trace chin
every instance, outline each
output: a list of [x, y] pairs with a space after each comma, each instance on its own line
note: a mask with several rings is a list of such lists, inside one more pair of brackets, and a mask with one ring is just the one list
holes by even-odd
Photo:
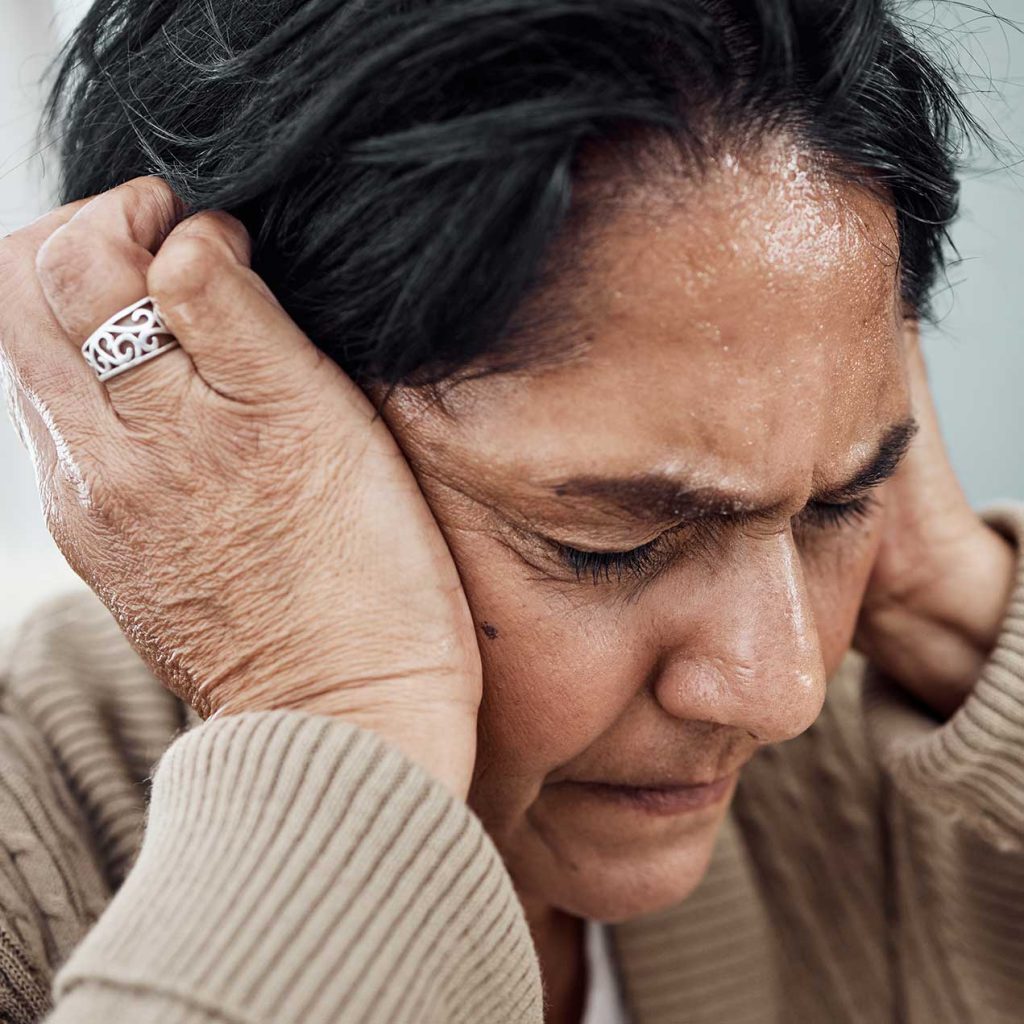
[[605, 811], [582, 802], [579, 806], [544, 807], [542, 803], [531, 809], [529, 824], [502, 853], [519, 891], [569, 914], [609, 923], [617, 923], [668, 908], [683, 901], [697, 888], [706, 873], [732, 794], [731, 789], [726, 800], [696, 813], [667, 816], [636, 815], [616, 808]]
[[617, 858], [613, 861], [580, 850], [577, 858], [584, 871], [564, 874], [556, 891], [550, 894], [555, 905], [568, 913], [608, 923], [617, 923], [666, 909], [683, 901], [697, 888], [706, 873], [714, 847], [713, 840], [705, 842], [695, 841], [682, 849], [632, 858]]

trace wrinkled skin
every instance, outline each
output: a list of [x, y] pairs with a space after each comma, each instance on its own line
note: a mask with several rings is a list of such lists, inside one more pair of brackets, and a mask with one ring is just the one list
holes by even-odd
[[[664, 198], [642, 192], [610, 206], [579, 294], [571, 296], [589, 342], [585, 353], [552, 370], [466, 382], [430, 401], [422, 391], [400, 394], [387, 414], [452, 549], [480, 631], [485, 683], [480, 748], [470, 797], [527, 897], [584, 916], [617, 920], [683, 899], [703, 875], [728, 799], [696, 812], [661, 818], [582, 790], [577, 781], [648, 785], [702, 781], [734, 773], [759, 747], [799, 735], [819, 713], [827, 681], [849, 647], [880, 536], [878, 511], [853, 524], [821, 527], [801, 513], [809, 499], [851, 478], [890, 427], [911, 414], [891, 213], [877, 196], [816, 174], [798, 152], [780, 145], [746, 158], [722, 161], [701, 181]], [[537, 536], [584, 550], [634, 549], [674, 526], [671, 507], [647, 522], [606, 501], [558, 497], [555, 486], [575, 476], [623, 477], [654, 472], [677, 473], [735, 491], [774, 512], [759, 522], [720, 521], [706, 537], [693, 526], [666, 538], [666, 556], [648, 577], [577, 578]]]
[[[177, 199], [161, 179], [141, 177], [86, 202], [59, 208], [4, 240], [0, 248], [0, 363], [12, 418], [34, 461], [46, 525], [72, 568], [95, 590], [159, 680], [206, 718], [244, 711], [290, 709], [335, 716], [378, 731], [461, 796], [471, 776], [481, 684], [480, 658], [469, 610], [447, 547], [401, 451], [363, 393], [300, 332], [249, 266], [249, 238], [239, 221], [216, 211], [182, 219]], [[152, 294], [181, 347], [101, 383], [78, 349], [96, 325], [145, 294]]]
[[[441, 389], [399, 389], [380, 421], [361, 392], [304, 338], [249, 267], [249, 236], [227, 214], [205, 213], [186, 219], [166, 184], [148, 177], [55, 211], [0, 242], [0, 367], [13, 420], [35, 463], [46, 522], [69, 562], [105, 602], [156, 676], [205, 716], [280, 708], [337, 716], [378, 732], [476, 809], [506, 860], [534, 932], [553, 1021], [578, 1019], [582, 979], [577, 915], [617, 920], [683, 900], [703, 875], [738, 772], [762, 744], [781, 742], [808, 728], [851, 641], [941, 716], [956, 710], [995, 640], [1011, 583], [1015, 551], [973, 513], [947, 462], [913, 325], [900, 305], [892, 214], [883, 197], [823, 175], [800, 150], [777, 139], [758, 152], [719, 159], [700, 180], [674, 179], [623, 192], [602, 206], [572, 289], [552, 285], [585, 342], [568, 361]], [[153, 294], [182, 347], [103, 385], [77, 351], [90, 330], [143, 294]], [[883, 436], [913, 415], [920, 430], [894, 477], [877, 487], [863, 515], [832, 523], [821, 503], [868, 462]], [[720, 514], [682, 523], [683, 499], [652, 496], [628, 513], [621, 478], [654, 473], [733, 495]], [[719, 797], [699, 810], [655, 815], [608, 786], [675, 787], [725, 778]], [[552, 543], [588, 551], [622, 551], [650, 544], [641, 574], [575, 572]], [[596, 478], [620, 480], [602, 499], [594, 497]]]

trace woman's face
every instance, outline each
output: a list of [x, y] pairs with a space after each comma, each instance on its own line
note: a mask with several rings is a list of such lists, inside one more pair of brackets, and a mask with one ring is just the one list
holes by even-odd
[[[810, 725], [821, 708], [826, 682], [846, 653], [880, 534], [882, 499], [862, 517], [848, 504], [862, 494], [845, 490], [909, 418], [892, 213], [876, 196], [820, 175], [797, 149], [779, 142], [754, 156], [722, 159], [698, 182], [680, 184], [674, 204], [640, 193], [618, 199], [586, 253], [587, 275], [566, 302], [587, 342], [584, 353], [556, 367], [459, 384], [438, 400], [412, 389], [397, 392], [386, 414], [449, 541], [477, 623], [485, 673], [478, 760], [470, 801], [499, 848], [523, 898], [602, 920], [620, 919], [679, 902], [700, 882], [741, 767], [761, 745], [792, 738]], [[679, 789], [727, 777], [717, 794]], [[582, 552], [637, 552], [612, 558], [566, 552], [559, 545]]]

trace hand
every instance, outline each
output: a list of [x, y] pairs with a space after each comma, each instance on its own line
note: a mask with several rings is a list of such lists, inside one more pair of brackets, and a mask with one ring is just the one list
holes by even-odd
[[[376, 730], [464, 797], [472, 772], [482, 668], [474, 628], [457, 572], [442, 535], [394, 438], [362, 392], [300, 332], [249, 266], [249, 239], [240, 222], [220, 212], [201, 213], [183, 220], [181, 204], [162, 179], [135, 179], [98, 197], [59, 208], [0, 242], [0, 360], [10, 412], [34, 462], [47, 526], [70, 565], [98, 594], [157, 677], [205, 718], [247, 710], [292, 709], [338, 716]], [[146, 294], [152, 294], [182, 346], [101, 384], [78, 350], [88, 334], [113, 313]]]
[[884, 504], [883, 534], [859, 617], [853, 644], [877, 667], [942, 716], [951, 715], [969, 693], [998, 636], [1013, 585], [1016, 551], [1009, 541], [989, 526], [972, 510], [952, 468], [941, 437], [936, 410], [930, 391], [916, 323], [907, 321], [905, 339], [912, 408], [921, 429], [894, 477], [883, 486]]

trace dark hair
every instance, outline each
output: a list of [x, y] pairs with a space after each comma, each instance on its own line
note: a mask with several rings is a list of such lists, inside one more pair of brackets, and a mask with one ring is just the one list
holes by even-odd
[[172, 185], [191, 210], [224, 208], [243, 220], [254, 239], [254, 266], [303, 330], [357, 380], [422, 383], [471, 367], [512, 365], [545, 318], [540, 305], [526, 301], [552, 279], [554, 244], [567, 225], [582, 154], [595, 145], [634, 151], [645, 140], [669, 140], [696, 166], [720, 139], [756, 141], [770, 131], [786, 131], [849, 177], [887, 188], [897, 214], [903, 298], [918, 315], [928, 315], [928, 293], [943, 265], [945, 233], [957, 209], [956, 161], [965, 132], [976, 127], [943, 72], [914, 43], [886, 0], [164, 0], [97, 0], [62, 51], [43, 126], [59, 140], [61, 202], [100, 192], [141, 174], [158, 174]]

